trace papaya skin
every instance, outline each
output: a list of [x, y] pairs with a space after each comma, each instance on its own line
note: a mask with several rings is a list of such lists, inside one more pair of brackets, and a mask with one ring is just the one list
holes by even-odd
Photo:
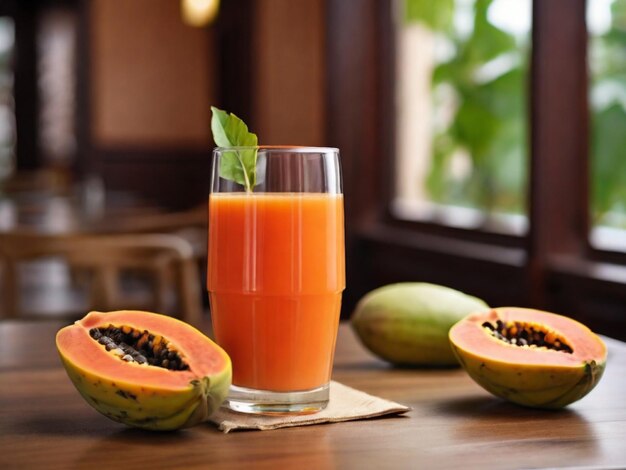
[[216, 410], [226, 398], [230, 384], [230, 370], [225, 370], [216, 376], [190, 384], [187, 390], [166, 390], [153, 387], [138, 387], [133, 384], [125, 384], [112, 381], [78, 368], [69, 361], [61, 359], [71, 380], [83, 398], [95, 409], [112, 420], [134, 427], [150, 430], [163, 431], [174, 430], [193, 426], [206, 420]]
[[[494, 395], [522, 406], [547, 409], [560, 409], [584, 397], [596, 386], [603, 374], [606, 363], [606, 348], [601, 340], [583, 325], [566, 317], [536, 310], [507, 307], [469, 316], [450, 329], [450, 339], [453, 351], [463, 367], [475, 382]], [[462, 336], [467, 333], [467, 323], [473, 323], [478, 327], [487, 319], [506, 317], [521, 321], [525, 315], [533, 315], [534, 320], [543, 319], [543, 325], [549, 329], [557, 329], [560, 335], [572, 345], [575, 354], [569, 354], [544, 348], [524, 348], [524, 354], [520, 354], [519, 347], [501, 342], [486, 333], [481, 339], [478, 335], [470, 341]], [[581, 342], [585, 339], [592, 344], [587, 350]], [[500, 348], [500, 353], [494, 351], [494, 344]], [[576, 353], [580, 350], [584, 350], [578, 358]]]
[[[200, 332], [192, 327], [175, 319], [145, 312], [106, 312], [93, 312], [75, 324], [64, 328], [57, 335], [57, 347], [63, 365], [69, 377], [83, 398], [98, 411], [112, 420], [134, 427], [158, 431], [168, 431], [192, 426], [206, 420], [225, 400], [231, 383], [232, 369], [230, 358], [223, 350]], [[207, 374], [208, 366], [198, 366], [199, 374], [193, 370], [177, 372], [131, 362], [127, 363], [109, 353], [88, 335], [89, 327], [101, 319], [104, 324], [141, 326], [142, 320], [150, 319], [152, 326], [161, 325], [163, 333], [167, 336], [168, 326], [177, 330], [178, 349], [184, 352], [186, 334], [196, 347], [206, 347], [206, 353], [215, 356], [221, 367]], [[120, 366], [131, 372], [123, 377], [115, 375]], [[85, 358], [77, 354], [77, 343], [85, 352]]]
[[471, 312], [484, 310], [487, 306], [483, 301], [446, 287], [425, 283], [399, 283], [385, 286], [372, 291], [360, 300], [351, 318], [352, 326], [363, 344], [374, 354], [395, 365], [413, 367], [447, 367], [459, 365], [448, 340], [448, 332], [451, 326]]

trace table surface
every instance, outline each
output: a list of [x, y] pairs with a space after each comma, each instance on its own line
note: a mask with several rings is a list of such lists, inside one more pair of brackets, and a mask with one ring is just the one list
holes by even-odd
[[115, 233], [121, 231], [117, 227], [118, 223], [127, 224], [137, 217], [153, 216], [163, 212], [162, 208], [142, 200], [136, 196], [129, 193], [108, 191], [107, 199], [99, 199], [96, 204], [87, 204], [72, 195], [57, 195], [35, 194], [24, 197], [7, 197], [0, 200], [0, 233], [4, 232], [8, 233], [26, 231], [52, 235], [94, 233]]
[[247, 431], [222, 434], [211, 423], [172, 433], [155, 433], [126, 428], [100, 415], [82, 400], [62, 369], [54, 345], [54, 333], [63, 325], [59, 322], [12, 322], [0, 322], [0, 469], [143, 468], [427, 468], [626, 468], [626, 343], [608, 339], [609, 355], [607, 371], [601, 382], [590, 395], [565, 410], [555, 412], [522, 408], [492, 397], [474, 384], [461, 369], [396, 369], [373, 357], [363, 349], [347, 325], [340, 326], [333, 379], [360, 390], [411, 406], [413, 410], [404, 416], [267, 431]]

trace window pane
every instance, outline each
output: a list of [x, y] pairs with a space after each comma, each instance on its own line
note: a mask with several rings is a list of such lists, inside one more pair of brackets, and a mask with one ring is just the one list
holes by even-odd
[[75, 109], [77, 37], [77, 21], [76, 12], [62, 7], [54, 7], [43, 11], [40, 16], [37, 37], [37, 63], [39, 102], [39, 146], [45, 163], [57, 167], [66, 167], [71, 165], [76, 149], [75, 122], [76, 118]]
[[531, 0], [398, 0], [396, 108], [397, 112], [397, 141], [396, 190], [393, 208], [399, 217], [428, 219], [454, 225], [523, 234], [526, 230], [527, 136], [526, 88], [531, 26]]
[[589, 33], [589, 57], [591, 76], [591, 153], [592, 175], [591, 187], [592, 243], [599, 248], [626, 251], [626, 0], [588, 0], [587, 21]]
[[0, 182], [12, 173], [15, 163], [14, 159], [15, 153], [15, 120], [13, 86], [14, 78], [12, 65], [15, 39], [15, 34], [14, 21], [8, 17], [0, 17]]

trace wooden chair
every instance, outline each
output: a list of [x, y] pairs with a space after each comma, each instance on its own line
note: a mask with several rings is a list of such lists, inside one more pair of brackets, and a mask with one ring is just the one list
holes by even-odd
[[200, 279], [196, 258], [191, 244], [182, 237], [170, 234], [77, 235], [45, 235], [33, 233], [0, 234], [0, 257], [3, 267], [2, 301], [4, 316], [9, 318], [20, 316], [20, 289], [18, 264], [23, 261], [52, 256], [60, 257], [73, 269], [87, 271], [92, 275], [91, 292], [88, 309], [111, 310], [136, 307], [125, 301], [119, 288], [120, 275], [126, 270], [142, 271], [152, 277], [155, 286], [151, 304], [145, 308], [162, 312], [167, 310], [167, 294], [171, 286], [177, 293], [180, 315], [175, 315], [190, 323], [198, 325], [202, 312], [200, 290]]
[[186, 240], [191, 244], [195, 257], [200, 260], [206, 257], [207, 251], [207, 206], [203, 204], [184, 211], [148, 214], [123, 220], [118, 223], [115, 231], [130, 233], [165, 233], [178, 235]]

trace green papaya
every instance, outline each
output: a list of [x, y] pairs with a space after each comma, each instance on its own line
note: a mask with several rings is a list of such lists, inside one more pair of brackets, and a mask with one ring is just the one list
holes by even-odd
[[488, 308], [484, 301], [447, 287], [425, 283], [398, 283], [375, 289], [363, 297], [357, 305], [351, 319], [352, 326], [363, 344], [376, 355], [394, 364], [409, 366], [444, 366], [459, 365], [450, 345], [447, 334], [453, 325], [470, 313]]

